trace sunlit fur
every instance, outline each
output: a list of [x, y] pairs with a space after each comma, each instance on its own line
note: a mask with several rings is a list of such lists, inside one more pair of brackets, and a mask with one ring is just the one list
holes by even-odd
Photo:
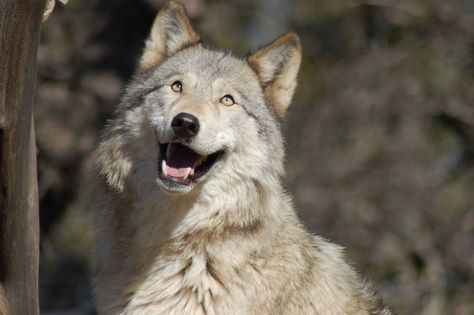
[[[281, 186], [284, 152], [280, 123], [294, 92], [301, 55], [298, 37], [293, 34], [284, 36], [246, 58], [237, 58], [228, 53], [207, 48], [199, 43], [182, 6], [169, 2], [158, 16], [136, 76], [130, 84], [115, 115], [104, 131], [101, 143], [95, 154], [98, 176], [95, 201], [97, 205], [97, 245], [98, 271], [94, 284], [98, 314], [315, 314], [324, 315], [391, 314], [380, 303], [372, 290], [343, 259], [341, 248], [321, 238], [310, 235], [299, 223], [290, 199]], [[206, 155], [224, 149], [224, 155], [209, 172], [189, 187], [176, 190], [169, 189], [158, 177], [159, 144], [173, 140], [171, 119], [180, 112], [188, 112], [198, 117], [201, 127], [197, 136], [185, 144], [200, 154]], [[237, 104], [224, 106], [219, 100], [226, 94], [232, 95]], [[183, 82], [183, 93], [177, 93], [169, 87], [176, 80]], [[172, 50], [166, 49], [167, 41], [172, 41]]]

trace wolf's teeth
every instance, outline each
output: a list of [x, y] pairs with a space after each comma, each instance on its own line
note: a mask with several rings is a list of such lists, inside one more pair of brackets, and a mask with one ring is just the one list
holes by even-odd
[[198, 160], [197, 160], [195, 165], [198, 166], [205, 162], [207, 160], [207, 156], [200, 156]]
[[192, 169], [193, 168], [189, 167], [186, 169], [186, 172], [183, 178], [183, 180], [186, 180], [190, 174], [190, 173]]
[[163, 158], [162, 163], [162, 171], [165, 177], [167, 177], [168, 176], [167, 167], [166, 161]]
[[193, 176], [195, 171], [194, 168], [191, 168], [190, 173], [189, 171], [189, 176]]

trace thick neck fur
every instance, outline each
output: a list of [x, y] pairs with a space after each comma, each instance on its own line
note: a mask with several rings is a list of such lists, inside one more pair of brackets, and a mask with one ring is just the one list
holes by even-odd
[[158, 237], [163, 241], [169, 242], [178, 241], [182, 246], [186, 246], [186, 240], [190, 240], [193, 246], [202, 241], [203, 245], [229, 237], [234, 233], [240, 234], [255, 231], [262, 224], [271, 223], [266, 221], [274, 221], [278, 216], [277, 212], [281, 211], [281, 205], [272, 204], [278, 198], [272, 198], [272, 195], [282, 193], [268, 187], [276, 187], [280, 190], [280, 185], [269, 185], [266, 181], [278, 181], [274, 178], [268, 178], [262, 182], [255, 179], [243, 178], [237, 175], [226, 179], [224, 186], [221, 182], [209, 182], [197, 187], [191, 192], [185, 195], [172, 195], [161, 192], [158, 197], [155, 193], [143, 195], [142, 191], [135, 191], [136, 200], [133, 204], [134, 217], [132, 221], [135, 226], [138, 240], [148, 239]]
[[[122, 213], [127, 212], [128, 219], [122, 219], [117, 223], [126, 234], [114, 237], [120, 240], [120, 246], [125, 252], [118, 253], [122, 258], [122, 267], [118, 270], [109, 270], [120, 278], [126, 278], [127, 285], [121, 288], [121, 296], [128, 300], [127, 305], [119, 305], [111, 301], [110, 305], [117, 307], [103, 314], [112, 314], [120, 310], [126, 314], [143, 311], [143, 300], [165, 301], [174, 298], [178, 290], [183, 290], [183, 285], [192, 288], [197, 288], [197, 292], [210, 292], [216, 296], [223, 290], [230, 274], [222, 270], [238, 270], [246, 259], [273, 238], [271, 234], [281, 229], [283, 221], [294, 217], [288, 205], [276, 204], [275, 194], [282, 194], [269, 186], [281, 189], [280, 184], [274, 185], [278, 178], [268, 177], [263, 181], [244, 179], [240, 176], [226, 178], [225, 184], [208, 182], [205, 187], [196, 187], [191, 193], [184, 195], [171, 195], [161, 192], [157, 196], [149, 191], [145, 195], [142, 187], [133, 191], [129, 190], [128, 198], [116, 202], [117, 209], [110, 209]], [[173, 288], [172, 279], [184, 276], [187, 278], [179, 281], [181, 288]], [[197, 296], [199, 309], [206, 297]], [[151, 310], [161, 310], [167, 303]], [[129, 225], [125, 229], [122, 224]]]

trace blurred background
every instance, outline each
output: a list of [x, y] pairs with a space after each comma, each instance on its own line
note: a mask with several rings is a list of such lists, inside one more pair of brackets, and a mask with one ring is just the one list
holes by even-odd
[[[189, 0], [184, 2], [196, 28], [208, 43], [244, 54], [290, 30], [301, 35], [304, 57], [297, 92], [285, 124], [288, 152], [285, 185], [293, 196], [301, 218], [310, 230], [346, 247], [347, 259], [378, 285], [386, 303], [400, 314], [443, 315], [474, 315], [474, 0], [372, 0], [368, 1], [318, 0]], [[90, 155], [97, 143], [99, 132], [112, 113], [133, 71], [156, 12], [164, 3], [158, 0], [70, 0], [66, 6], [59, 5], [43, 26], [39, 51], [36, 114], [41, 222], [41, 248], [40, 289], [42, 314], [94, 314], [90, 283], [94, 268], [92, 214], [87, 199], [92, 169]]]

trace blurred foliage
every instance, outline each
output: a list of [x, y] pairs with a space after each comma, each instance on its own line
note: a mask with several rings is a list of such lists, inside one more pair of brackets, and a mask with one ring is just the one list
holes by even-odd
[[[285, 126], [288, 146], [286, 187], [293, 195], [301, 218], [311, 230], [345, 246], [348, 258], [361, 272], [378, 284], [386, 302], [401, 314], [444, 314], [463, 315], [474, 314], [474, 51], [474, 0], [385, 0], [350, 1], [274, 0], [194, 0], [185, 2], [196, 27], [210, 44], [244, 53], [288, 31], [296, 31], [302, 38], [304, 57], [299, 86]], [[163, 1], [85, 0], [58, 6], [43, 27], [39, 52], [36, 118], [41, 207], [42, 253], [40, 271], [41, 302], [43, 314], [92, 314], [90, 280], [94, 268], [92, 246], [92, 218], [87, 199], [91, 168], [90, 153], [97, 144], [99, 132], [120, 98], [124, 86], [132, 74], [154, 16]]]

